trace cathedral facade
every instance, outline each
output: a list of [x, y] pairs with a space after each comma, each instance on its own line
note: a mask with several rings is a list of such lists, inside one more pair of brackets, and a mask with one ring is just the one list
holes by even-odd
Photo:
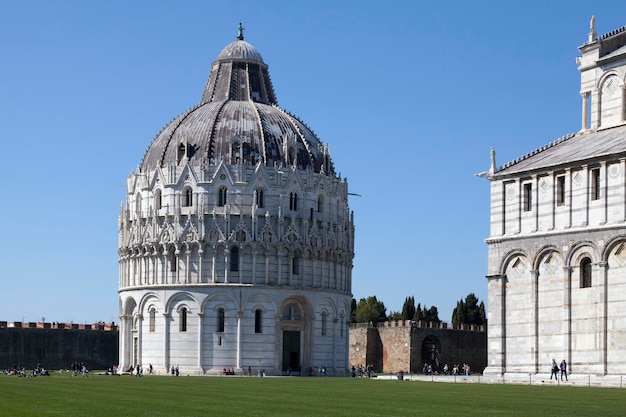
[[581, 76], [582, 119], [580, 132], [563, 137], [499, 168], [495, 165], [495, 154], [492, 149], [491, 170], [482, 174], [490, 180], [491, 213], [488, 246], [488, 366], [484, 374], [503, 375], [549, 373], [549, 362], [554, 358], [558, 363], [565, 358], [571, 373], [606, 377], [626, 374], [626, 26], [598, 37], [592, 17], [588, 39], [580, 48], [577, 63]]
[[342, 374], [348, 369], [348, 342], [354, 244], [353, 216], [348, 207], [348, 182], [337, 174], [328, 149], [305, 123], [278, 106], [267, 66], [258, 50], [245, 40], [240, 25], [238, 37], [221, 51], [212, 66], [200, 103], [177, 116], [155, 136], [136, 171], [128, 177], [126, 201], [119, 211], [119, 255], [120, 367], [152, 364], [155, 369], [166, 371], [177, 366], [182, 374], [202, 375], [220, 373], [224, 368], [276, 375], [299, 372], [310, 367], [324, 367], [329, 374]]

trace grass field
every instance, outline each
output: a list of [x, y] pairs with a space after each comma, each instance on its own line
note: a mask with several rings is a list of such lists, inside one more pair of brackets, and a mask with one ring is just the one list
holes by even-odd
[[194, 377], [148, 376], [144, 377], [92, 375], [86, 378], [58, 374], [50, 377], [20, 378], [13, 376], [0, 376], [0, 416], [61, 416], [65, 417], [78, 416], [246, 416], [425, 416], [580, 416], [606, 417], [626, 415], [626, 391], [620, 389], [555, 386], [501, 385], [341, 378], [320, 378]]

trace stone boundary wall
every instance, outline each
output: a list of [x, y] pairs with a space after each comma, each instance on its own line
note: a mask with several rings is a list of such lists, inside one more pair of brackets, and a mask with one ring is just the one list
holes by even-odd
[[93, 324], [62, 323], [52, 322], [54, 323], [44, 322], [14, 322], [0, 321], [0, 328], [18, 328], [41, 329], [64, 329], [87, 330], [114, 331], [119, 331], [119, 326], [114, 323], [107, 323], [101, 322]]
[[481, 373], [487, 364], [487, 334], [484, 326], [474, 326], [468, 325], [448, 327], [446, 322], [438, 322], [394, 321], [390, 322], [353, 324], [350, 328], [349, 362], [351, 366], [371, 364], [377, 372], [394, 373], [401, 371], [416, 373], [422, 372], [423, 364], [432, 362], [426, 359], [429, 343], [434, 344], [437, 348], [439, 368], [434, 370], [441, 371], [446, 362], [451, 370], [454, 364], [468, 363], [473, 373]]
[[69, 369], [74, 361], [84, 363], [89, 369], [102, 370], [118, 364], [119, 353], [118, 348], [119, 338], [118, 325], [99, 323], [90, 325], [86, 324], [60, 323], [25, 323], [17, 322], [9, 323], [2, 321], [0, 325], [0, 370], [21, 366], [30, 371], [39, 364], [44, 368], [50, 370]]

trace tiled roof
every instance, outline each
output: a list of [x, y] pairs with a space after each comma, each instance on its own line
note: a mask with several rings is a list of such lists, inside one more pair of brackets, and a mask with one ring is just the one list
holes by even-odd
[[607, 156], [626, 157], [626, 124], [604, 130], [589, 132], [583, 132], [568, 135], [537, 149], [526, 155], [502, 166], [496, 170], [493, 177], [512, 175], [529, 172], [551, 169], [558, 166], [566, 166], [599, 158], [606, 158]]

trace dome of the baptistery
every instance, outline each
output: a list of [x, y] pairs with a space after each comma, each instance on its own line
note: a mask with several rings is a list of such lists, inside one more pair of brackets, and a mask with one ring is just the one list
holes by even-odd
[[221, 51], [212, 65], [200, 102], [170, 121], [151, 142], [138, 168], [128, 176], [126, 200], [119, 213], [119, 247], [120, 365], [122, 369], [149, 363], [168, 374], [178, 368], [187, 375], [220, 375], [224, 369], [282, 375], [316, 366], [328, 367], [330, 375], [343, 375], [348, 366], [348, 335], [354, 251], [354, 219], [348, 206], [348, 180], [334, 173], [329, 148], [299, 119], [278, 106], [268, 69], [259, 52], [243, 39], [241, 24], [238, 38]]
[[263, 63], [263, 60], [261, 55], [256, 48], [249, 43], [244, 41], [243, 39], [239, 39], [231, 43], [224, 48], [218, 56], [217, 59], [218, 61], [223, 60], [240, 60], [255, 61]]
[[140, 167], [141, 172], [148, 172], [158, 167], [196, 162], [214, 164], [223, 161], [230, 164], [264, 164], [268, 166], [286, 166], [301, 169], [311, 169], [315, 172], [333, 173], [333, 166], [323, 144], [308, 126], [299, 119], [278, 106], [267, 66], [256, 48], [244, 40], [242, 34], [223, 49], [214, 62], [200, 103], [175, 118], [156, 136], [145, 154]]

